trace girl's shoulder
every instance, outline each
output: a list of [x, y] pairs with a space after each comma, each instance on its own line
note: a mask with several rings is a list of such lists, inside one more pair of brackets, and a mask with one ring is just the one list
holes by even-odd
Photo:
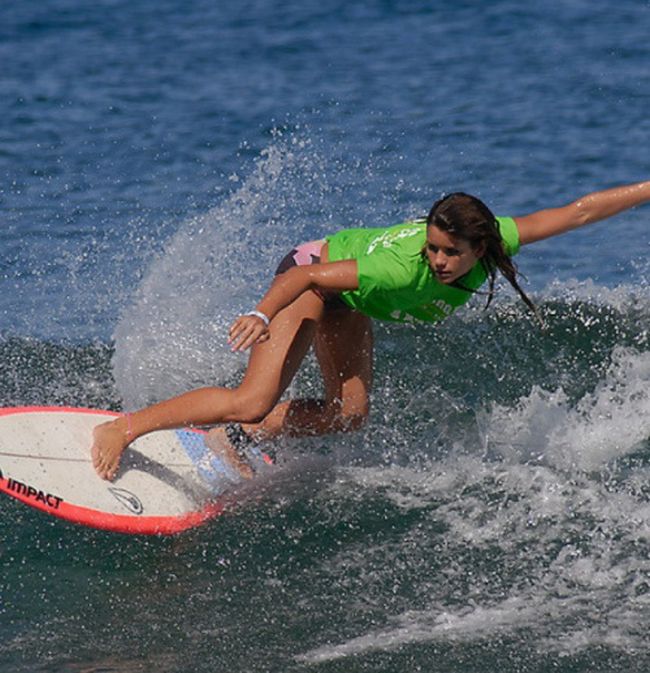
[[326, 238], [329, 245], [330, 261], [337, 261], [343, 259], [358, 258], [379, 253], [384, 250], [399, 249], [405, 245], [412, 246], [423, 246], [426, 235], [426, 222], [422, 220], [414, 220], [386, 227], [360, 228], [344, 229]]

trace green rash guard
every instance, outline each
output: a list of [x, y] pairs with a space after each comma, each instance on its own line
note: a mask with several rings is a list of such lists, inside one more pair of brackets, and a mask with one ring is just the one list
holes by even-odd
[[[470, 299], [471, 292], [439, 282], [432, 272], [423, 251], [426, 244], [426, 221], [412, 221], [385, 228], [368, 228], [346, 229], [327, 237], [329, 256], [329, 261], [357, 260], [359, 289], [341, 292], [340, 296], [346, 305], [370, 317], [395, 322], [410, 322], [417, 321], [436, 322], [445, 318]], [[517, 253], [520, 247], [518, 230], [514, 221], [511, 217], [498, 217], [499, 228], [506, 253], [511, 256]], [[478, 289], [487, 279], [487, 274], [479, 261], [459, 282], [472, 290]]]

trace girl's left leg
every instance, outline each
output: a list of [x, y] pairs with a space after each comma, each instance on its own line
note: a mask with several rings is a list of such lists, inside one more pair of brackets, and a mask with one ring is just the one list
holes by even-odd
[[252, 347], [247, 369], [241, 384], [233, 389], [218, 387], [201, 388], [153, 405], [96, 427], [91, 453], [95, 469], [101, 477], [111, 479], [116, 473], [121, 455], [127, 445], [138, 437], [155, 430], [175, 428], [191, 425], [205, 425], [228, 422], [257, 422], [270, 412], [290, 382], [311, 344], [318, 325], [323, 316], [323, 301], [313, 293], [306, 292], [276, 315], [270, 325], [270, 338]]
[[372, 383], [373, 341], [371, 319], [352, 310], [326, 312], [319, 324], [314, 339], [314, 347], [322, 373], [325, 392], [324, 399], [294, 399], [280, 403], [258, 424], [242, 424], [245, 432], [256, 439], [269, 439], [279, 435], [298, 436], [309, 436], [356, 430], [365, 422], [369, 409], [369, 397]]

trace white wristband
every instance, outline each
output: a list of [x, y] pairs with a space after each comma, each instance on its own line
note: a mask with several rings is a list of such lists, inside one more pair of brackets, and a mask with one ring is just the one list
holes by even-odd
[[262, 312], [256, 310], [252, 310], [245, 314], [245, 315], [250, 316], [254, 316], [260, 318], [264, 323], [266, 327], [268, 327], [270, 323], [270, 321], [269, 317]]

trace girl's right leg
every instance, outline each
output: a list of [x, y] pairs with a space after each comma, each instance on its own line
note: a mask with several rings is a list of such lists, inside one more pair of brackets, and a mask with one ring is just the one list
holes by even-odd
[[101, 425], [95, 428], [92, 455], [95, 470], [104, 479], [114, 479], [123, 449], [136, 438], [155, 430], [237, 421], [250, 423], [262, 420], [274, 406], [290, 382], [310, 346], [324, 311], [323, 301], [312, 292], [306, 292], [274, 317], [269, 328], [271, 338], [252, 347], [247, 371], [241, 384], [237, 389], [214, 387], [195, 390]]

